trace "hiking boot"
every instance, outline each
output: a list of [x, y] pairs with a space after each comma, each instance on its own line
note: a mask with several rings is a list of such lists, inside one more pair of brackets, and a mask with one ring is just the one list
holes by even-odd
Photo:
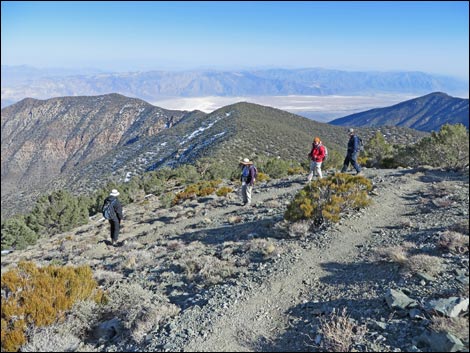
[[361, 176], [365, 174], [361, 171], [360, 171], [356, 173], [356, 176]]

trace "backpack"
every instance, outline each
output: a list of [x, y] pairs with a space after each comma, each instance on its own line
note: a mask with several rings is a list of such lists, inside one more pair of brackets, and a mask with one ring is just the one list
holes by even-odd
[[108, 220], [113, 218], [114, 212], [113, 203], [114, 205], [114, 200], [111, 200], [107, 199], [102, 208], [102, 213], [104, 218]]
[[251, 167], [253, 170], [253, 178], [256, 179], [257, 179], [258, 173], [258, 171], [255, 165], [251, 165], [253, 166]]
[[364, 152], [364, 147], [363, 140], [359, 137], [358, 136], [359, 144], [359, 150], [360, 152]]
[[324, 158], [322, 162], [325, 162], [328, 158], [328, 150], [326, 146], [322, 144], [324, 148], [325, 154]]

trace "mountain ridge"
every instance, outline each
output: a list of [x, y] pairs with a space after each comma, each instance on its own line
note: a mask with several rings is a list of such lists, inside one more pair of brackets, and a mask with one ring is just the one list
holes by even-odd
[[340, 126], [345, 126], [368, 127], [385, 125], [383, 124], [407, 127], [423, 131], [438, 131], [442, 125], [447, 123], [452, 124], [460, 123], [469, 128], [469, 100], [460, 98], [452, 97], [442, 92], [434, 92], [427, 95], [396, 104], [388, 107], [373, 109], [366, 111], [349, 115], [329, 122], [330, 124]]
[[2, 102], [18, 101], [25, 97], [46, 98], [75, 95], [99, 95], [113, 92], [150, 101], [156, 101], [165, 97], [241, 96], [312, 95], [353, 95], [387, 93], [398, 93], [424, 94], [434, 91], [441, 90], [456, 94], [468, 94], [468, 82], [455, 78], [418, 72], [343, 71], [317, 68], [296, 69], [241, 70], [223, 71], [211, 70], [157, 71], [114, 73], [97, 73], [85, 75], [53, 76], [45, 76], [37, 75], [30, 79], [18, 80], [9, 79], [8, 70], [14, 70], [2, 65]]
[[[38, 193], [48, 193], [63, 187], [76, 193], [89, 193], [109, 181], [123, 182], [131, 177], [166, 166], [171, 167], [193, 162], [202, 157], [211, 158], [226, 165], [237, 165], [241, 158], [255, 159], [259, 156], [277, 157], [302, 162], [310, 149], [313, 136], [320, 136], [331, 152], [345, 153], [347, 133], [344, 128], [318, 122], [278, 109], [251, 103], [241, 102], [221, 108], [209, 114], [196, 111], [169, 111], [151, 105], [141, 100], [113, 94], [102, 96], [74, 97], [59, 98], [43, 101], [27, 99], [18, 104], [2, 109], [2, 214], [7, 214], [8, 209], [17, 209], [34, 203], [25, 200], [37, 198]], [[393, 143], [409, 143], [424, 135], [416, 131], [399, 128], [394, 132], [388, 132], [387, 137]], [[378, 128], [359, 130], [364, 138], [371, 137]], [[71, 102], [78, 103], [73, 108]]]

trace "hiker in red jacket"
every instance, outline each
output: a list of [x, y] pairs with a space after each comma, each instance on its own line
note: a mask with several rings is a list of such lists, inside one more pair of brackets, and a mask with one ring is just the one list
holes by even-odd
[[310, 172], [308, 176], [308, 181], [309, 183], [312, 179], [315, 172], [319, 179], [323, 178], [322, 177], [321, 165], [325, 157], [325, 149], [321, 142], [320, 137], [315, 137], [313, 141], [312, 148], [308, 156], [311, 160], [310, 165]]

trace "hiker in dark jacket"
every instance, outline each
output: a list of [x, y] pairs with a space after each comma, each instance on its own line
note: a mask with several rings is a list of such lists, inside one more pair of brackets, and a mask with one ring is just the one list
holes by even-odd
[[343, 173], [347, 171], [350, 162], [356, 171], [356, 175], [361, 174], [361, 169], [357, 161], [358, 154], [360, 150], [360, 141], [359, 137], [355, 134], [354, 129], [351, 128], [348, 130], [349, 138], [347, 154], [345, 158], [341, 172]]
[[256, 176], [256, 172], [254, 167], [253, 162], [246, 158], [239, 162], [242, 170], [240, 179], [242, 183], [242, 190], [243, 206], [251, 204], [252, 193], [252, 189], [255, 181]]
[[108, 197], [105, 199], [104, 204], [107, 202], [111, 202], [112, 207], [111, 208], [111, 217], [109, 221], [111, 228], [111, 237], [112, 245], [115, 246], [118, 240], [119, 233], [120, 229], [120, 224], [123, 218], [122, 206], [117, 197], [120, 193], [115, 189], [113, 189]]

